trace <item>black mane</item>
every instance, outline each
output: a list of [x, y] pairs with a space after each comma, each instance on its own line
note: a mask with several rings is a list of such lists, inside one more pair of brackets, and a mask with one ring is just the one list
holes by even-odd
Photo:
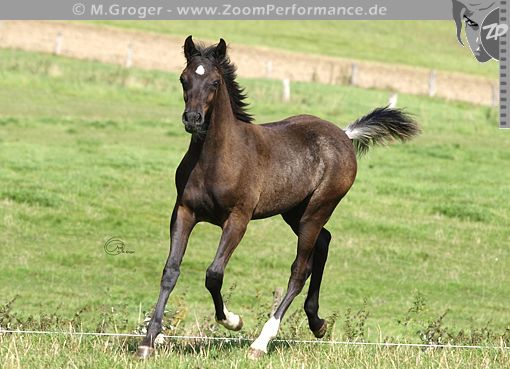
[[236, 80], [237, 75], [236, 72], [236, 67], [230, 60], [228, 56], [226, 56], [220, 60], [216, 59], [214, 52], [216, 45], [213, 45], [206, 47], [202, 45], [196, 44], [196, 48], [198, 52], [197, 56], [206, 58], [212, 62], [219, 70], [223, 77], [230, 97], [231, 104], [235, 117], [239, 120], [248, 123], [252, 123], [253, 119], [253, 116], [247, 112], [248, 103], [244, 100], [248, 97], [244, 92], [244, 88], [240, 87]]

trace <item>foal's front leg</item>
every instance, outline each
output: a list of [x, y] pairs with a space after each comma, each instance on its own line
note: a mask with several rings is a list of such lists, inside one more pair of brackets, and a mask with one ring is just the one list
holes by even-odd
[[219, 245], [214, 259], [212, 263], [208, 268], [206, 274], [206, 280], [205, 285], [211, 294], [215, 308], [216, 321], [228, 329], [236, 331], [241, 329], [243, 324], [242, 319], [237, 315], [229, 311], [225, 305], [221, 294], [221, 290], [223, 281], [224, 271], [229, 260], [233, 252], [238, 245], [246, 230], [247, 224], [250, 220], [249, 216], [242, 214], [234, 213], [229, 216], [223, 227], [223, 230]]
[[185, 252], [189, 236], [196, 222], [194, 215], [191, 210], [183, 206], [176, 205], [172, 214], [170, 230], [171, 234], [171, 243], [170, 252], [164, 268], [161, 281], [160, 294], [155, 309], [154, 313], [148, 327], [147, 333], [138, 349], [137, 353], [138, 357], [145, 359], [150, 355], [154, 348], [154, 341], [162, 329], [162, 319], [166, 303], [176, 283], [180, 273], [180, 265]]

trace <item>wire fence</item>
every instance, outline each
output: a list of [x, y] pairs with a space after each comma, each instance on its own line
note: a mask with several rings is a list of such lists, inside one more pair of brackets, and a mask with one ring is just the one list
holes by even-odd
[[[510, 350], [510, 347], [503, 345], [498, 346], [482, 345], [435, 344], [406, 343], [392, 342], [366, 342], [350, 341], [328, 340], [310, 340], [288, 339], [277, 339], [272, 339], [272, 342], [291, 344], [325, 345], [361, 346], [384, 347], [406, 347], [411, 348], [434, 349], [438, 348], [445, 349], [466, 349], [489, 350]], [[41, 335], [57, 335], [80, 336], [105, 337], [113, 337], [126, 338], [137, 337], [141, 338], [146, 335], [134, 333], [120, 333], [106, 332], [102, 333], [90, 332], [75, 332], [53, 331], [21, 330], [10, 330], [0, 329], [0, 334]], [[250, 342], [254, 339], [246, 337], [217, 337], [185, 335], [167, 335], [161, 334], [160, 336], [166, 339], [188, 341], [211, 341], [234, 342]]]

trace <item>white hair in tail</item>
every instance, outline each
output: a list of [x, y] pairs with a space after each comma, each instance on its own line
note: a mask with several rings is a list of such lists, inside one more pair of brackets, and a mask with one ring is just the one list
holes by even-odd
[[372, 145], [382, 145], [396, 140], [405, 141], [409, 140], [420, 133], [420, 129], [418, 125], [411, 116], [405, 113], [400, 109], [393, 109], [385, 107], [376, 109], [367, 115], [357, 120], [351, 124], [344, 130], [347, 135], [352, 141], [357, 153], [361, 155], [365, 154]]

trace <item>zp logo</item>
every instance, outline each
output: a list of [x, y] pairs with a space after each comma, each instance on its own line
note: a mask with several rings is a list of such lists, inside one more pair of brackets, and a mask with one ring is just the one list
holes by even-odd
[[504, 23], [500, 23], [499, 10], [496, 0], [480, 0], [474, 3], [468, 0], [453, 0], [453, 17], [456, 23], [457, 29], [457, 37], [460, 43], [464, 45], [462, 38], [462, 30], [464, 25], [465, 33], [470, 47], [476, 59], [480, 62], [487, 62], [493, 58], [499, 61], [499, 41], [508, 31], [508, 25]]

